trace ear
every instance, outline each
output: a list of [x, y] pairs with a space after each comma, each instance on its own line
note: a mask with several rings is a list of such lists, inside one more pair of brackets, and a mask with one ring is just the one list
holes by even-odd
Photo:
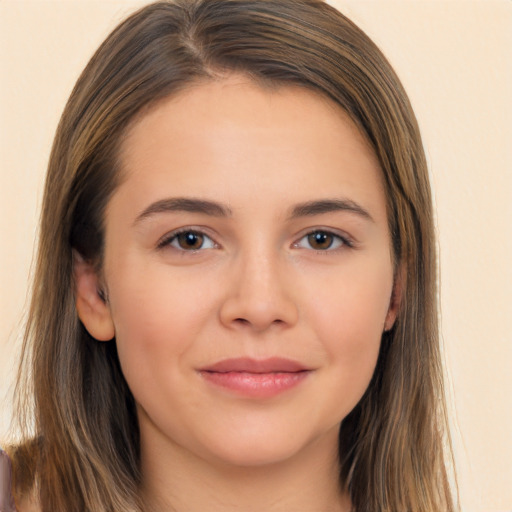
[[394, 282], [388, 310], [385, 321], [384, 328], [384, 332], [391, 330], [394, 325], [400, 309], [400, 306], [405, 288], [406, 274], [405, 264], [401, 264], [397, 269], [395, 273]]
[[83, 258], [77, 251], [73, 250], [73, 273], [75, 282], [76, 296], [76, 308], [80, 319], [87, 330], [92, 337], [99, 341], [108, 341], [113, 339], [115, 335], [115, 330], [108, 304], [101, 289], [99, 279], [97, 273], [91, 264], [83, 259]]

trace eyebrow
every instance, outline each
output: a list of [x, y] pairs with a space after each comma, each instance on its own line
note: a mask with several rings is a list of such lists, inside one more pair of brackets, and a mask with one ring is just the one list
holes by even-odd
[[[231, 209], [217, 202], [203, 199], [178, 197], [159, 200], [151, 204], [138, 215], [134, 223], [136, 224], [145, 219], [159, 213], [176, 212], [182, 212], [199, 213], [216, 217], [228, 217], [232, 215]], [[323, 199], [298, 204], [293, 207], [289, 218], [294, 219], [302, 217], [314, 216], [339, 211], [344, 211], [356, 214], [366, 219], [374, 222], [374, 220], [368, 211], [360, 205], [354, 201], [345, 199]]]
[[290, 218], [293, 219], [303, 217], [314, 216], [339, 211], [344, 211], [353, 213], [373, 222], [375, 221], [368, 211], [356, 202], [345, 199], [323, 199], [325, 200], [311, 201], [299, 204], [292, 208]]
[[199, 213], [216, 217], [229, 217], [232, 213], [230, 209], [216, 202], [207, 200], [192, 198], [167, 198], [155, 202], [151, 204], [138, 215], [134, 223], [136, 224], [144, 219], [159, 213], [176, 212], [182, 212]]

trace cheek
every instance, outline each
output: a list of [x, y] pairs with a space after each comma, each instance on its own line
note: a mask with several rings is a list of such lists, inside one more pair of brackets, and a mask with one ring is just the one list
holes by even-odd
[[309, 304], [309, 316], [316, 335], [320, 340], [328, 358], [337, 373], [337, 385], [350, 395], [351, 406], [355, 406], [365, 391], [372, 377], [378, 357], [383, 330], [392, 291], [392, 273], [389, 266], [369, 265], [355, 272], [340, 273], [336, 279], [331, 279], [321, 294], [317, 293], [314, 301]]
[[189, 283], [167, 278], [165, 274], [152, 272], [148, 270], [140, 273], [132, 271], [131, 276], [122, 280], [117, 280], [115, 274], [111, 280], [111, 308], [114, 321], [119, 358], [126, 378], [133, 392], [137, 395], [137, 387], [161, 380], [168, 381], [180, 372], [173, 371], [183, 364], [187, 352], [198, 336], [208, 316], [207, 309], [210, 301], [206, 298], [202, 299], [193, 286]]
[[351, 265], [323, 276], [323, 287], [316, 287], [315, 299], [312, 303], [314, 310], [314, 314], [319, 320], [319, 325], [324, 326], [336, 339], [338, 335], [352, 339], [356, 343], [364, 344], [366, 339], [372, 340], [377, 334], [379, 339], [383, 331], [386, 317], [389, 308], [393, 285], [393, 277], [391, 263], [387, 261], [385, 255], [381, 257], [377, 256], [370, 258], [363, 258]]

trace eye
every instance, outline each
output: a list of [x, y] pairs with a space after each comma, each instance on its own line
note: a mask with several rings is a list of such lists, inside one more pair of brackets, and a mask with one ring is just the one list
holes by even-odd
[[196, 251], [206, 249], [211, 249], [216, 247], [215, 242], [207, 235], [198, 231], [187, 229], [170, 235], [163, 240], [158, 245], [159, 248], [170, 246], [182, 251]]
[[337, 249], [345, 245], [350, 247], [350, 243], [345, 238], [331, 232], [322, 230], [316, 230], [309, 233], [300, 239], [295, 245], [296, 247], [316, 250], [319, 251], [324, 251]]

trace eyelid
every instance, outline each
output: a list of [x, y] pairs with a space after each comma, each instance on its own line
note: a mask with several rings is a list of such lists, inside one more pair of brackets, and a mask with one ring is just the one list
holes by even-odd
[[309, 229], [300, 236], [297, 241], [293, 243], [293, 247], [298, 248], [302, 248], [298, 246], [300, 242], [305, 239], [309, 236], [315, 233], [324, 233], [332, 236], [337, 239], [341, 241], [341, 245], [337, 247], [331, 248], [331, 247], [324, 249], [315, 249], [311, 247], [308, 249], [317, 252], [331, 252], [344, 248], [354, 248], [355, 242], [351, 237], [346, 234], [334, 229], [330, 228], [316, 227], [318, 228]]
[[186, 226], [181, 228], [176, 229], [166, 234], [160, 238], [156, 245], [158, 249], [163, 249], [167, 247], [171, 247], [177, 251], [182, 252], [186, 252], [193, 253], [205, 250], [209, 248], [192, 249], [188, 250], [176, 247], [171, 245], [171, 242], [178, 236], [183, 233], [191, 233], [199, 235], [208, 239], [210, 239], [215, 249], [221, 246], [214, 240], [214, 237], [207, 233], [205, 229], [195, 226]]
[[[203, 248], [186, 250], [171, 246], [171, 242], [182, 233], [192, 233], [197, 234], [209, 239], [215, 247], [211, 248], [221, 248], [220, 244], [216, 242], [213, 236], [207, 232], [208, 230], [202, 227], [194, 226], [184, 226], [167, 233], [159, 239], [156, 245], [158, 250], [170, 246], [180, 252], [188, 252], [192, 253], [207, 250]], [[335, 248], [319, 249], [315, 249], [311, 247], [308, 249], [317, 252], [332, 252], [344, 248], [353, 248], [356, 244], [355, 240], [344, 232], [341, 232], [333, 228], [315, 227], [303, 232], [292, 245], [296, 249], [301, 241], [310, 235], [318, 232], [330, 235], [341, 241], [341, 245]]]

